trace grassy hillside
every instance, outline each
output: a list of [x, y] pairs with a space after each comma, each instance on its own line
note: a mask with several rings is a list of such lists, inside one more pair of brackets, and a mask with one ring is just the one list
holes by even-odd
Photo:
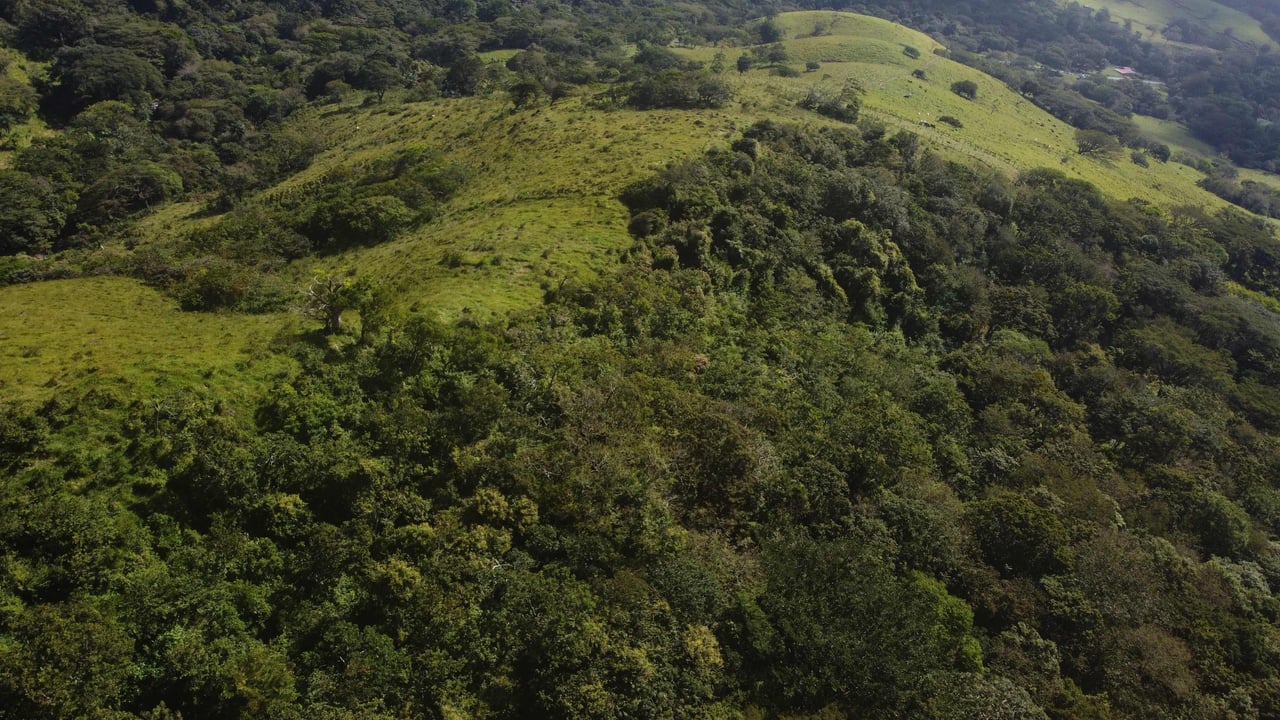
[[1175, 150], [1202, 156], [1208, 158], [1213, 158], [1219, 155], [1212, 147], [1196, 138], [1181, 124], [1173, 121], [1140, 115], [1135, 115], [1132, 119], [1144, 136], [1148, 138], [1168, 145]]
[[[446, 317], [487, 317], [536, 304], [545, 290], [575, 276], [592, 276], [613, 268], [618, 252], [630, 245], [625, 210], [616, 198], [621, 188], [674, 162], [726, 144], [739, 130], [764, 117], [820, 125], [834, 122], [795, 105], [814, 86], [836, 91], [851, 79], [866, 90], [863, 115], [919, 134], [927, 147], [950, 157], [1012, 174], [1033, 167], [1051, 167], [1094, 183], [1116, 198], [1140, 197], [1165, 206], [1188, 204], [1222, 206], [1224, 202], [1195, 186], [1199, 173], [1179, 164], [1133, 165], [1126, 154], [1105, 163], [1080, 157], [1074, 150], [1073, 129], [1032, 105], [993, 79], [934, 53], [943, 47], [927, 36], [879, 19], [827, 11], [778, 15], [792, 66], [816, 60], [822, 68], [795, 78], [777, 77], [768, 68], [724, 73], [736, 96], [726, 109], [703, 111], [640, 111], [596, 108], [589, 93], [518, 112], [501, 96], [360, 107], [358, 103], [312, 109], [293, 121], [317, 126], [332, 145], [307, 169], [267, 193], [298, 191], [336, 168], [391, 154], [409, 145], [429, 146], [470, 169], [471, 178], [435, 221], [387, 243], [294, 264], [288, 271], [300, 290], [316, 267], [351, 268], [377, 276], [393, 288], [402, 308], [431, 309]], [[165, 299], [124, 280], [86, 280], [95, 291], [115, 294], [106, 305], [129, 308], [127, 315], [80, 315], [75, 301], [84, 294], [72, 283], [9, 288], [0, 297], [0, 307], [21, 307], [39, 322], [5, 313], [5, 348], [21, 362], [4, 363], [0, 378], [11, 395], [34, 398], [48, 393], [40, 386], [92, 373], [127, 376], [161, 361], [173, 367], [172, 379], [196, 379], [205, 368], [233, 369], [237, 360], [223, 351], [247, 347], [251, 338], [271, 335], [286, 318], [181, 315]], [[165, 243], [215, 219], [203, 214], [199, 202], [168, 206], [137, 225], [134, 242]], [[681, 52], [705, 62], [724, 51], [731, 63], [740, 49], [692, 48]], [[948, 89], [957, 80], [972, 80], [980, 87], [975, 101], [965, 100]], [[82, 339], [92, 327], [110, 349], [86, 346]], [[961, 120], [963, 129], [937, 123], [944, 114]], [[139, 382], [149, 385], [165, 374], [142, 372]], [[921, 51], [914, 59], [903, 52], [908, 45]], [[925, 81], [911, 77], [916, 68], [925, 71]], [[39, 348], [26, 359], [21, 348]]]
[[[1226, 160], [1210, 146], [1194, 137], [1186, 128], [1175, 122], [1143, 116], [1135, 116], [1134, 120], [1145, 136], [1168, 145], [1173, 149], [1193, 156], [1197, 155], [1214, 160]], [[1257, 182], [1280, 190], [1280, 176], [1260, 170], [1248, 168], [1237, 168], [1239, 180]]]
[[[319, 178], [337, 166], [383, 155], [412, 142], [439, 148], [471, 169], [474, 177], [450, 203], [444, 217], [418, 231], [377, 247], [358, 249], [321, 262], [332, 267], [354, 266], [385, 278], [397, 287], [406, 306], [432, 307], [451, 317], [466, 309], [479, 314], [500, 313], [536, 302], [544, 288], [574, 274], [592, 274], [611, 266], [614, 252], [629, 245], [623, 209], [616, 199], [619, 189], [667, 164], [726, 143], [735, 132], [764, 117], [826, 125], [833, 122], [794, 105], [814, 85], [836, 91], [850, 78], [865, 88], [864, 113], [891, 126], [918, 132], [929, 147], [958, 159], [1012, 174], [1033, 167], [1054, 167], [1094, 183], [1115, 197], [1139, 197], [1164, 205], [1199, 204], [1222, 205], [1222, 201], [1196, 187], [1197, 171], [1174, 164], [1138, 168], [1125, 155], [1107, 163], [1083, 158], [1075, 152], [1072, 128], [1032, 105], [992, 78], [933, 53], [943, 47], [927, 36], [881, 19], [829, 12], [803, 12], [778, 15], [792, 66], [815, 60], [822, 69], [796, 78], [775, 77], [768, 69], [725, 73], [737, 99], [719, 111], [665, 111], [599, 110], [585, 96], [518, 112], [501, 99], [449, 99], [371, 109], [352, 107], [318, 113], [329, 135], [343, 139], [309, 168], [271, 192], [284, 192]], [[978, 100], [967, 101], [948, 90], [952, 82], [968, 79], [979, 83]], [[710, 63], [720, 48], [683, 49], [688, 57]], [[944, 114], [962, 120], [960, 130], [936, 122]], [[922, 51], [915, 60], [902, 52], [907, 45]], [[916, 67], [926, 71], [924, 82], [910, 76]]]
[[1131, 22], [1132, 29], [1146, 39], [1167, 40], [1163, 30], [1173, 21], [1184, 18], [1205, 26], [1219, 33], [1225, 32], [1242, 41], [1263, 44], [1271, 42], [1257, 20], [1242, 12], [1210, 0], [1089, 0], [1084, 6], [1099, 9], [1107, 9], [1115, 23]]
[[[1080, 157], [1074, 145], [1074, 129], [1023, 99], [999, 81], [973, 69], [932, 53], [939, 45], [926, 36], [877, 19], [818, 12], [781, 15], [784, 26], [794, 35], [786, 42], [793, 66], [818, 60], [822, 69], [793, 79], [772, 76], [768, 70], [754, 70], [739, 82], [744, 105], [756, 105], [780, 112], [814, 86], [835, 90], [851, 79], [867, 90], [864, 100], [864, 113], [895, 128], [916, 131], [933, 149], [960, 160], [979, 163], [1010, 174], [1034, 167], [1053, 167], [1096, 184], [1108, 194], [1122, 198], [1138, 197], [1163, 205], [1204, 204], [1220, 207], [1223, 202], [1195, 186], [1200, 174], [1181, 165], [1152, 163], [1147, 169], [1132, 164], [1126, 155], [1105, 162]], [[977, 100], [969, 101], [950, 91], [951, 83], [967, 79], [979, 85]], [[831, 36], [816, 38], [799, 36], [821, 21], [831, 28]], [[944, 114], [959, 119], [965, 127], [958, 129], [936, 122]], [[901, 51], [908, 44], [922, 51], [921, 57], [913, 60]], [[710, 60], [714, 49], [690, 51], [697, 59]], [[829, 47], [863, 47], [861, 52], [829, 52]], [[911, 77], [916, 68], [925, 71], [925, 81]]]

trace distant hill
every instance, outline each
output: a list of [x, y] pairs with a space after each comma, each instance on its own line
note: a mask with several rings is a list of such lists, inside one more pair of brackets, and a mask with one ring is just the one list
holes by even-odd
[[1193, 45], [1222, 44], [1210, 36], [1219, 35], [1238, 41], [1261, 45], [1273, 42], [1258, 20], [1241, 11], [1212, 0], [1090, 0], [1082, 5], [1096, 9], [1106, 9], [1114, 21], [1124, 25], [1147, 39]]
[[[616, 198], [621, 189], [666, 165], [727, 144], [737, 131], [762, 118], [822, 125], [840, 124], [797, 105], [813, 88], [834, 92], [850, 82], [862, 90], [863, 116], [919, 135], [925, 149], [1006, 175], [1048, 166], [1093, 183], [1115, 198], [1139, 198], [1165, 206], [1226, 204], [1195, 185], [1201, 173], [1176, 163], [1132, 164], [1127, 157], [1097, 160], [1077, 154], [1072, 129], [982, 72], [947, 59], [945, 46], [930, 37], [885, 20], [845, 13], [796, 11], [775, 17], [794, 77], [779, 77], [773, 67], [757, 67], [741, 75], [731, 66], [738, 55], [752, 48], [694, 47], [677, 51], [684, 57], [709, 64], [722, 53], [730, 65], [721, 75], [735, 92], [728, 106], [714, 110], [642, 110], [597, 107], [593, 97], [604, 89], [587, 87], [573, 97], [516, 110], [505, 96], [387, 102], [363, 107], [358, 96], [343, 103], [304, 110], [289, 123], [326, 140], [327, 146], [307, 168], [245, 202], [251, 205], [306, 190], [337, 170], [391, 156], [407, 147], [431, 147], [467, 169], [471, 178], [430, 223], [387, 242], [293, 263], [284, 271], [285, 283], [301, 289], [315, 269], [352, 270], [377, 276], [394, 289], [398, 304], [456, 317], [482, 318], [535, 306], [547, 288], [612, 269], [620, 252], [630, 245], [626, 212]], [[39, 357], [13, 352], [0, 373], [0, 380], [23, 388], [21, 396], [47, 396], [58, 384], [41, 388], [47, 379], [74, 377], [100, 364], [79, 352], [79, 340], [42, 332], [42, 324], [22, 323], [4, 328], [8, 348], [42, 345]], [[183, 358], [198, 366], [207, 350], [198, 331], [205, 323], [162, 314], [153, 324], [187, 325], [191, 346], [130, 330], [137, 321], [99, 322], [100, 337], [119, 353], [106, 368], [128, 377], [149, 367], [158, 357]], [[163, 248], [220, 221], [199, 199], [167, 205], [138, 221], [127, 238], [108, 242], [103, 255], [106, 265], [150, 248]], [[78, 287], [96, 294], [95, 281], [70, 279], [55, 285], [35, 284], [0, 289], [9, 304], [28, 304], [68, 314], [67, 323], [85, 325], [84, 309], [64, 299]], [[272, 316], [282, 323], [293, 314], [245, 317], [245, 322], [217, 324], [228, 347], [242, 347]], [[152, 290], [125, 279], [111, 286], [114, 304], [164, 307]], [[978, 87], [974, 101], [959, 97], [949, 86], [965, 79]], [[958, 120], [960, 128], [939, 121], [943, 116]], [[818, 63], [818, 70], [804, 72], [807, 62]]]

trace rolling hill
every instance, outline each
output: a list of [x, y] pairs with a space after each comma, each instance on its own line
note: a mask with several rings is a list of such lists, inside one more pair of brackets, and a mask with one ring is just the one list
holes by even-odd
[[[517, 110], [502, 96], [361, 105], [358, 100], [306, 110], [291, 122], [319, 128], [330, 144], [310, 167], [263, 193], [267, 196], [298, 192], [336, 169], [384, 157], [410, 146], [433, 147], [470, 170], [471, 178], [432, 222], [386, 243], [292, 264], [285, 272], [300, 289], [316, 269], [353, 270], [378, 277], [393, 288], [400, 307], [431, 310], [445, 317], [489, 318], [535, 305], [548, 287], [608, 271], [631, 242], [619, 191], [671, 164], [726, 144], [750, 123], [767, 118], [814, 125], [837, 124], [796, 104], [812, 88], [836, 90], [851, 82], [864, 90], [863, 114], [891, 129], [916, 132], [929, 150], [1009, 175], [1037, 167], [1051, 167], [1093, 183], [1115, 198], [1140, 198], [1164, 206], [1193, 205], [1224, 206], [1221, 200], [1195, 186], [1200, 174], [1183, 165], [1154, 163], [1143, 169], [1124, 156], [1103, 162], [1076, 154], [1072, 128], [1042, 111], [993, 78], [946, 58], [944, 46], [925, 35], [881, 19], [844, 13], [800, 12], [778, 15], [789, 65], [799, 69], [812, 60], [820, 69], [782, 78], [767, 68], [724, 72], [735, 99], [721, 110], [638, 110], [600, 106], [591, 89], [558, 102]], [[271, 328], [297, 321], [293, 313], [251, 316], [180, 313], [152, 290], [129, 280], [72, 279], [4, 289], [6, 307], [42, 307], [40, 323], [10, 320], [4, 329], [7, 348], [42, 347], [37, 356], [11, 350], [0, 376], [14, 398], [42, 398], [64, 379], [88, 372], [131, 378], [146, 387], [156, 362], [173, 362], [195, 374], [228, 364], [216, 351], [250, 346]], [[167, 243], [213, 221], [199, 202], [170, 204], [137, 223], [128, 247]], [[81, 339], [73, 333], [47, 333], [54, 327], [95, 327], [112, 352], [109, 362], [86, 364]], [[100, 305], [150, 309], [150, 332], [132, 332], [139, 319], [94, 317]], [[744, 49], [703, 47], [679, 50], [685, 57], [709, 63], [718, 52], [733, 57]], [[963, 99], [948, 88], [961, 79], [978, 84], [976, 100]], [[941, 116], [958, 118], [963, 128], [938, 123]], [[130, 253], [117, 243], [106, 252]], [[80, 306], [74, 298], [96, 298]]]

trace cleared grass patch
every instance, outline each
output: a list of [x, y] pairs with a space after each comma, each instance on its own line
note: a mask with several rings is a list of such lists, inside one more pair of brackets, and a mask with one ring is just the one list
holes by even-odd
[[[350, 268], [378, 276], [396, 288], [402, 307], [429, 308], [453, 318], [463, 310], [486, 315], [524, 308], [539, 301], [546, 288], [576, 276], [592, 276], [613, 266], [617, 252], [632, 242], [626, 230], [627, 212], [616, 199], [621, 189], [675, 161], [726, 144], [742, 126], [735, 114], [716, 112], [606, 110], [590, 107], [582, 96], [517, 112], [502, 97], [450, 99], [367, 108], [344, 107], [318, 110], [308, 121], [323, 122], [327, 136], [340, 139], [307, 169], [271, 189], [266, 194], [297, 192], [340, 166], [359, 165], [415, 144], [437, 149], [469, 169], [471, 177], [433, 222], [389, 242], [295, 264], [290, 271], [301, 286], [315, 267]], [[217, 219], [199, 216], [197, 207], [175, 205], [138, 230], [153, 242]]]
[[1218, 157], [1219, 153], [1211, 146], [1194, 137], [1187, 128], [1177, 122], [1141, 115], [1134, 115], [1131, 119], [1139, 129], [1143, 136], [1170, 146], [1173, 150], [1178, 150], [1210, 158]]
[[7, 402], [39, 402], [58, 392], [79, 390], [88, 386], [113, 387], [129, 393], [146, 396], [165, 394], [180, 388], [206, 386], [226, 397], [249, 397], [261, 391], [273, 377], [290, 369], [292, 363], [270, 350], [271, 340], [283, 331], [297, 331], [297, 319], [283, 315], [257, 316], [181, 312], [174, 301], [132, 280], [112, 277], [96, 277], [0, 287], [0, 398]]
[[[1198, 155], [1214, 160], [1225, 159], [1215, 149], [1194, 137], [1185, 127], [1176, 122], [1138, 115], [1132, 118], [1145, 136], [1166, 144], [1176, 151], [1194, 155]], [[1238, 168], [1238, 180], [1257, 182], [1280, 191], [1280, 176], [1257, 169]], [[1280, 227], [1280, 221], [1272, 220], [1273, 223]]]

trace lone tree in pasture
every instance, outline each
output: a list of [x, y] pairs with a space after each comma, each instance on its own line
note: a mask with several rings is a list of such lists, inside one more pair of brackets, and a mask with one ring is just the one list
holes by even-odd
[[1078, 150], [1081, 155], [1098, 159], [1106, 159], [1115, 156], [1121, 149], [1120, 141], [1114, 136], [1101, 130], [1081, 129], [1076, 131], [1075, 138]]
[[520, 79], [509, 88], [510, 99], [517, 110], [535, 105], [545, 92], [543, 84], [531, 77], [526, 76]]
[[951, 86], [951, 90], [958, 95], [969, 100], [975, 100], [978, 92], [978, 87], [975, 82], [968, 80], [956, 81]]

